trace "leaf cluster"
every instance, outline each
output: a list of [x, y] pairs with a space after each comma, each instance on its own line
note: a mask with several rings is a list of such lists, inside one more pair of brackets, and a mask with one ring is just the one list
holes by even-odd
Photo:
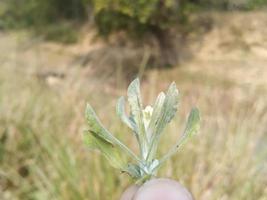
[[181, 138], [176, 143], [162, 158], [157, 158], [157, 152], [161, 136], [165, 128], [171, 121], [176, 114], [179, 100], [178, 96], [179, 94], [177, 89], [175, 83], [171, 84], [166, 92], [167, 93], [161, 92], [158, 96], [153, 106], [154, 107], [148, 106], [144, 109], [141, 97], [140, 87], [140, 83], [139, 79], [135, 79], [128, 87], [127, 98], [130, 108], [130, 113], [128, 116], [125, 110], [125, 101], [124, 97], [120, 97], [117, 104], [117, 113], [121, 120], [123, 122], [131, 129], [136, 140], [139, 146], [140, 152], [138, 156], [131, 150], [108, 131], [101, 123], [97, 117], [92, 107], [88, 103], [87, 105], [85, 114], [87, 123], [89, 128], [85, 131], [84, 140], [89, 148], [98, 150], [103, 154], [113, 167], [127, 173], [139, 181], [143, 181], [155, 175], [159, 167], [167, 160], [176, 153], [179, 148], [192, 136], [198, 132], [199, 128], [200, 118], [198, 109], [193, 108], [188, 118], [186, 126]]

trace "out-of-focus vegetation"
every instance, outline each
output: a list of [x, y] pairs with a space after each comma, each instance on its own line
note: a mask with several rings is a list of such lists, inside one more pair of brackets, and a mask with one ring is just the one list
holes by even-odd
[[[151, 104], [157, 93], [165, 88], [172, 81], [176, 82], [181, 95], [181, 105], [178, 110], [178, 115], [166, 130], [166, 134], [162, 141], [159, 154], [166, 152], [182, 131], [186, 115], [192, 106], [197, 106], [201, 110], [202, 118], [200, 134], [191, 141], [159, 171], [159, 176], [177, 179], [191, 191], [197, 200], [267, 200], [267, 145], [267, 100], [266, 66], [267, 56], [266, 23], [267, 17], [265, 11], [246, 11], [263, 8], [267, 0], [199, 0], [177, 1], [184, 6], [180, 7], [172, 1], [133, 1], [138, 11], [126, 6], [122, 0], [105, 1], [89, 0], [1, 0], [0, 5], [0, 168], [0, 200], [7, 200], [117, 200], [124, 188], [130, 184], [127, 176], [113, 169], [100, 154], [90, 152], [82, 141], [82, 134], [84, 127], [84, 110], [86, 102], [90, 102], [108, 129], [137, 152], [128, 129], [120, 123], [115, 114], [115, 105], [118, 97], [125, 94], [128, 78], [124, 72], [142, 76], [142, 88], [145, 104]], [[184, 30], [185, 25], [176, 30], [176, 26], [183, 24], [195, 28], [188, 20], [191, 14], [202, 13], [193, 17], [199, 18], [201, 28], [206, 26], [206, 11], [210, 11], [212, 24], [208, 31], [198, 32], [191, 31], [186, 48], [177, 40], [170, 40], [171, 44], [184, 48], [179, 53], [186, 58], [179, 67], [156, 69], [146, 68], [149, 59], [157, 57], [161, 61], [167, 58], [164, 47], [160, 53], [158, 45], [165, 40], [160, 34], [151, 47], [147, 47], [145, 42], [137, 43], [120, 33], [111, 35], [110, 40], [95, 40], [95, 31], [85, 30], [88, 34], [82, 37], [79, 42], [69, 46], [45, 41], [42, 38], [72, 43], [78, 39], [79, 28], [89, 21], [98, 27], [99, 33], [106, 36], [119, 30], [127, 31], [134, 36], [148, 35], [158, 32], [165, 34], [173, 28], [175, 35]], [[31, 37], [25, 29], [33, 31], [40, 40]], [[191, 50], [194, 59], [187, 54], [187, 49]], [[144, 41], [155, 38], [147, 36]], [[164, 2], [163, 6], [157, 6], [160, 2]], [[227, 12], [237, 10], [242, 12]], [[183, 42], [186, 37], [180, 37]]]
[[139, 36], [148, 33], [159, 34], [164, 31], [186, 22], [188, 15], [198, 11], [210, 9], [227, 10], [249, 10], [262, 7], [267, 4], [267, 0], [169, 0], [165, 1], [159, 0], [138, 0], [134, 1], [120, 0], [30, 0], [4, 0], [1, 4], [0, 17], [1, 15], [0, 26], [5, 28], [18, 28], [33, 27], [37, 34], [45, 36], [48, 39], [57, 40], [63, 42], [72, 42], [76, 41], [75, 30], [79, 24], [87, 22], [89, 18], [93, 19], [101, 35], [108, 35], [114, 31], [123, 30], [127, 31], [132, 36]]
[[89, 5], [89, 0], [37, 0], [4, 0], [1, 5], [2, 9], [0, 12], [1, 19], [0, 20], [0, 26], [3, 28], [13, 29], [28, 28], [32, 28], [36, 35], [44, 37], [45, 39], [52, 40], [69, 43], [77, 41], [77, 36], [76, 27], [85, 21], [87, 14], [87, 8]]
[[126, 30], [132, 34], [136, 34], [139, 36], [147, 32], [156, 33], [167, 30], [174, 27], [178, 24], [185, 24], [188, 16], [193, 13], [198, 11], [210, 9], [227, 10], [250, 10], [267, 4], [267, 0], [256, 0], [240, 1], [236, 2], [235, 0], [169, 0], [165, 1], [159, 0], [148, 0], [150, 1], [139, 0], [131, 2], [123, 0], [93, 0], [94, 13], [96, 20], [97, 27], [99, 28], [100, 33], [106, 35], [115, 30]]
[[61, 22], [63, 20], [74, 20], [78, 21], [84, 19], [86, 15], [86, 8], [89, 2], [85, 0], [53, 0], [41, 0], [37, 1], [33, 0], [5, 0], [1, 3], [5, 6], [5, 11], [2, 11], [2, 19], [6, 24], [7, 27], [19, 27], [36, 26], [38, 27], [42, 25], [57, 23]]
[[[223, 11], [242, 10], [244, 11], [262, 7], [267, 5], [267, 0], [169, 0], [165, 1], [159, 0], [138, 0], [134, 1], [120, 0], [69, 0], [65, 1], [61, 0], [5, 0], [1, 3], [0, 10], [0, 26], [3, 29], [26, 29], [31, 31], [35, 37], [42, 39], [55, 41], [65, 43], [74, 43], [78, 41], [83, 25], [89, 22], [91, 24], [90, 28], [97, 28], [97, 34], [106, 38], [115, 32], [126, 33], [123, 37], [118, 39], [117, 44], [123, 44], [117, 46], [125, 46], [134, 38], [136, 55], [148, 55], [145, 63], [154, 67], [168, 67], [173, 66], [180, 62], [180, 53], [179, 49], [184, 47], [182, 43], [186, 41], [186, 36], [194, 32], [201, 37], [201, 35], [209, 30], [212, 25], [210, 20], [202, 20], [199, 26], [191, 22], [190, 17], [197, 13], [205, 12], [209, 9]], [[136, 71], [138, 67], [136, 62], [131, 62], [133, 71]], [[199, 29], [203, 30], [202, 33], [198, 33]], [[126, 37], [131, 40], [122, 40]], [[127, 60], [127, 54], [123, 60]], [[180, 45], [176, 40], [180, 40]], [[147, 50], [143, 50], [145, 45]], [[139, 57], [137, 60], [143, 59]], [[139, 50], [140, 46], [142, 50]]]
[[[1, 66], [0, 83], [0, 200], [45, 200], [49, 199], [62, 200], [116, 200], [125, 187], [129, 184], [129, 178], [112, 168], [103, 157], [95, 153], [91, 153], [82, 142], [82, 136], [84, 121], [84, 107], [87, 100], [94, 105], [100, 117], [116, 135], [136, 150], [129, 130], [121, 124], [115, 114], [115, 100], [119, 95], [107, 94], [103, 88], [108, 87], [103, 83], [92, 82], [86, 86], [87, 81], [78, 80], [78, 76], [73, 76], [74, 81], [66, 81], [58, 90], [50, 86], [45, 82], [26, 73], [27, 70], [21, 70], [6, 65], [6, 67]], [[160, 172], [160, 176], [168, 176], [178, 180], [190, 189], [198, 200], [215, 199], [266, 200], [267, 191], [266, 168], [266, 138], [267, 110], [266, 97], [255, 91], [253, 87], [243, 90], [236, 85], [217, 81], [215, 82], [201, 75], [184, 73], [180, 70], [179, 74], [182, 78], [164, 73], [159, 76], [154, 73], [149, 75], [149, 84], [144, 93], [147, 100], [150, 95], [152, 100], [160, 88], [171, 80], [176, 80], [182, 95], [182, 104], [179, 108], [179, 115], [166, 131], [166, 135], [163, 139], [160, 149], [165, 152], [171, 146], [170, 142], [175, 140], [182, 131], [187, 112], [192, 105], [197, 105], [202, 113], [201, 133], [170, 160]], [[240, 92], [246, 94], [245, 98], [240, 99], [236, 98]], [[95, 87], [102, 92], [96, 92], [90, 85]], [[121, 95], [126, 88], [121, 88]]]
[[166, 1], [156, 0], [150, 0], [146, 1], [140, 0], [130, 2], [123, 0], [117, 0], [113, 1], [111, 0], [105, 1], [107, 0], [99, 1], [95, 0], [93, 2], [95, 13], [96, 23], [99, 29], [100, 33], [105, 35], [115, 30], [127, 30], [133, 34], [142, 34], [149, 31], [155, 32], [157, 31], [164, 30], [176, 23], [179, 18], [182, 14], [182, 1], [170, 0]]

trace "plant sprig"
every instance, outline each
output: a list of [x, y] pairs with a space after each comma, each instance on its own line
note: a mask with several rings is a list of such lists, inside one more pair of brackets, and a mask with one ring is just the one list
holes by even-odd
[[197, 108], [193, 108], [187, 120], [186, 126], [181, 138], [176, 143], [162, 158], [157, 158], [157, 151], [162, 133], [167, 124], [171, 121], [176, 114], [179, 100], [178, 97], [179, 93], [174, 82], [169, 87], [166, 93], [161, 92], [153, 106], [154, 107], [148, 106], [143, 108], [140, 89], [140, 82], [138, 78], [129, 85], [127, 95], [130, 108], [130, 115], [128, 116], [125, 110], [125, 101], [124, 97], [120, 97], [117, 104], [117, 113], [123, 123], [125, 123], [132, 131], [138, 143], [140, 151], [140, 155], [137, 155], [124, 144], [110, 133], [100, 122], [91, 106], [87, 103], [85, 114], [87, 123], [89, 127], [84, 134], [84, 138], [85, 142], [89, 148], [99, 150], [106, 158], [112, 166], [128, 174], [140, 182], [144, 181], [155, 175], [159, 167], [172, 156], [176, 153], [181, 146], [191, 137], [198, 132], [200, 125], [200, 115]]

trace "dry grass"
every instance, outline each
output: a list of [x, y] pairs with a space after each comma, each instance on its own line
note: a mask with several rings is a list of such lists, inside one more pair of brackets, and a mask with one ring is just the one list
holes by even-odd
[[[63, 61], [70, 63], [71, 54], [61, 56], [67, 52], [57, 48], [53, 53], [47, 49], [36, 46], [31, 51], [14, 48], [17, 44], [12, 35], [10, 40], [0, 34], [0, 43], [8, 42], [0, 47], [0, 200], [77, 200], [81, 199], [96, 200], [116, 200], [124, 189], [131, 182], [127, 176], [111, 168], [108, 164], [99, 154], [88, 151], [82, 141], [82, 131], [85, 125], [83, 116], [86, 100], [91, 102], [101, 119], [113, 133], [136, 150], [129, 130], [120, 123], [115, 115], [115, 100], [126, 92], [126, 84], [119, 74], [110, 82], [106, 83], [107, 75], [103, 73], [95, 78], [83, 68], [75, 66], [64, 66]], [[175, 69], [153, 70], [146, 72], [143, 83], [143, 94], [146, 103], [153, 103], [153, 99], [160, 90], [164, 90], [171, 81], [176, 81], [181, 94], [181, 104], [176, 118], [166, 130], [161, 146], [161, 153], [171, 146], [171, 142], [178, 138], [183, 127], [186, 115], [192, 106], [198, 106], [202, 115], [201, 131], [199, 135], [185, 145], [181, 151], [160, 170], [159, 176], [175, 178], [189, 188], [198, 200], [267, 200], [267, 144], [267, 92], [265, 76], [267, 72], [265, 54], [255, 57], [255, 51], [244, 57], [233, 51], [229, 53], [229, 57], [219, 56], [220, 52], [210, 59], [211, 52], [218, 47], [209, 47], [216, 43], [212, 42], [203, 47], [195, 61]], [[215, 38], [216, 30], [206, 37], [211, 40]], [[44, 69], [55, 70], [59, 75], [47, 73]], [[264, 45], [260, 48], [265, 49]], [[62, 71], [64, 76], [60, 75]]]
[[[90, 101], [96, 108], [101, 118], [115, 134], [130, 144], [132, 140], [128, 130], [121, 125], [115, 117], [114, 108], [116, 95], [107, 94], [105, 91], [94, 94], [94, 89], [87, 90], [83, 82], [78, 83], [74, 86], [66, 81], [66, 86], [57, 91], [43, 82], [15, 68], [2, 67], [0, 77], [1, 84], [0, 91], [0, 108], [1, 112], [0, 121], [1, 140], [0, 156], [1, 168], [0, 175], [1, 199], [65, 199], [88, 199], [93, 200], [116, 199], [129, 182], [129, 178], [112, 169], [97, 153], [89, 152], [81, 141], [81, 133], [84, 126], [83, 111], [86, 99]], [[193, 104], [200, 108], [202, 115], [202, 122], [201, 133], [194, 139], [174, 158], [160, 171], [160, 176], [166, 176], [178, 179], [189, 188], [198, 199], [253, 199], [266, 200], [267, 192], [266, 187], [266, 157], [267, 153], [266, 142], [267, 107], [265, 95], [260, 93], [252, 88], [245, 90], [236, 86], [231, 87], [218, 84], [213, 86], [206, 84], [200, 84], [199, 80], [192, 79], [188, 76], [181, 81], [176, 80], [182, 94], [179, 115], [166, 131], [165, 137], [162, 144], [162, 151], [170, 146], [170, 142], [177, 138], [185, 118], [185, 114]], [[168, 73], [156, 72], [148, 74], [143, 86], [146, 102], [150, 102], [160, 88], [164, 88], [168, 81]], [[96, 90], [105, 86], [95, 85]], [[116, 92], [122, 93], [123, 89]]]

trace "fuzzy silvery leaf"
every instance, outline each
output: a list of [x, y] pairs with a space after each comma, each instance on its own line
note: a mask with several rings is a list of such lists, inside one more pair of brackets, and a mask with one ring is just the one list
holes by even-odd
[[[87, 103], [85, 114], [88, 126], [89, 126], [89, 132], [95, 136], [94, 138], [100, 140], [99, 144], [103, 144], [103, 140], [104, 141], [112, 146], [115, 146], [120, 148], [124, 153], [127, 153], [130, 158], [135, 160], [136, 162], [140, 163], [140, 159], [125, 145], [121, 142], [115, 137], [107, 130], [106, 130], [100, 122], [91, 106], [88, 104]], [[88, 137], [91, 138], [93, 137]]]
[[184, 136], [185, 138], [189, 138], [191, 137], [199, 131], [200, 125], [200, 117], [199, 110], [197, 108], [193, 108], [191, 111], [187, 121], [186, 127], [184, 132]]
[[140, 165], [132, 164], [128, 164], [126, 172], [134, 178], [138, 179], [141, 178], [143, 173], [139, 166]]
[[106, 141], [112, 144], [114, 144], [113, 138], [111, 134], [106, 130], [100, 122], [93, 109], [89, 104], [87, 104], [85, 114], [87, 123], [89, 126], [89, 130], [95, 133], [100, 137]]
[[179, 94], [175, 84], [174, 82], [169, 86], [165, 99], [164, 97], [164, 102], [162, 106], [160, 114], [155, 125], [156, 126], [155, 131], [156, 134], [154, 135], [160, 134], [168, 123], [172, 120], [175, 115], [177, 111], [178, 101], [178, 96]]
[[165, 95], [162, 91], [158, 96], [156, 101], [153, 107], [153, 109], [152, 116], [151, 116], [147, 131], [148, 137], [150, 140], [152, 135], [152, 134], [156, 132], [157, 123], [159, 118], [162, 113], [162, 108], [164, 103], [165, 97]]
[[127, 164], [124, 159], [124, 156], [121, 150], [121, 149], [116, 146], [115, 146], [104, 139], [97, 134], [91, 131], [85, 131], [84, 134], [84, 141], [87, 146], [92, 149], [99, 150], [114, 168], [116, 168], [122, 171], [124, 171], [126, 168]]
[[159, 160], [155, 159], [153, 160], [152, 160], [147, 169], [147, 174], [150, 174], [155, 176], [156, 175], [156, 171], [153, 169], [157, 168], [157, 167], [159, 164]]
[[149, 130], [147, 131], [151, 132], [152, 136], [149, 151], [148, 160], [150, 160], [154, 157], [157, 150], [158, 145], [160, 137], [162, 133], [162, 132], [168, 123], [172, 120], [175, 115], [177, 111], [178, 101], [178, 94], [179, 94], [175, 83], [172, 83], [169, 87], [168, 92], [167, 90], [166, 97], [164, 94], [160, 94], [156, 102], [153, 114], [152, 113], [152, 118], [149, 126]]
[[161, 159], [160, 164], [160, 165], [168, 159], [177, 152], [177, 151], [187, 140], [198, 132], [200, 128], [200, 116], [199, 111], [197, 108], [193, 108], [191, 111], [187, 120], [187, 123], [184, 131], [182, 136], [171, 150]]
[[117, 113], [117, 114], [120, 118], [122, 121], [123, 122], [131, 129], [135, 132], [137, 131], [136, 129], [136, 125], [134, 121], [130, 118], [127, 115], [125, 111], [125, 101], [124, 97], [120, 97], [118, 100], [116, 109]]
[[128, 97], [128, 101], [131, 109], [131, 113], [133, 118], [134, 119], [138, 129], [138, 134], [144, 134], [145, 130], [144, 128], [143, 117], [143, 112], [142, 114], [143, 107], [141, 97], [140, 86], [140, 82], [138, 78], [131, 82], [131, 83], [128, 88], [128, 92], [127, 93]]
[[142, 151], [142, 155], [145, 155], [146, 157], [147, 151], [147, 140], [145, 130], [143, 115], [143, 109], [141, 97], [140, 86], [140, 82], [138, 78], [131, 82], [131, 83], [128, 88], [127, 94], [128, 96], [128, 100], [131, 110], [131, 114], [134, 121], [136, 125], [137, 130], [137, 134], [139, 138], [141, 151]]

